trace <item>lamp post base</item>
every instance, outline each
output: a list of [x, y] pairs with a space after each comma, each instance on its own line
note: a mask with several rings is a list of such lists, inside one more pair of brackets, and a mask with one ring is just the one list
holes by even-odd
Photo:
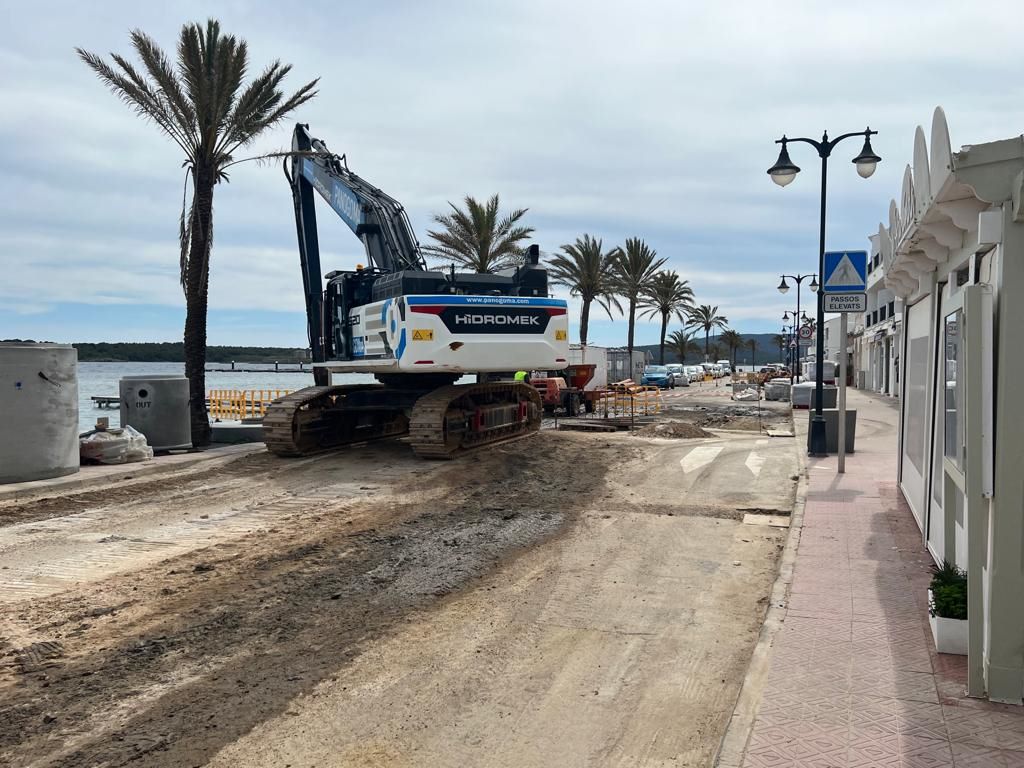
[[826, 423], [823, 415], [816, 413], [811, 419], [809, 431], [808, 455], [812, 457], [824, 457], [828, 456], [826, 434]]

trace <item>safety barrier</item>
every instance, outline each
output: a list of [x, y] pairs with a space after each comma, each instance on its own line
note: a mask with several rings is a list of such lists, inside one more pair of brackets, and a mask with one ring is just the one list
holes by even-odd
[[636, 416], [653, 415], [661, 412], [661, 390], [657, 387], [636, 385], [631, 382], [614, 384], [597, 398], [595, 405], [595, 413], [605, 417], [618, 416]]
[[224, 389], [208, 391], [208, 411], [211, 418], [222, 420], [240, 420], [250, 418], [261, 418], [265, 413], [266, 409], [274, 399], [289, 394], [293, 390], [277, 389], [244, 390]]

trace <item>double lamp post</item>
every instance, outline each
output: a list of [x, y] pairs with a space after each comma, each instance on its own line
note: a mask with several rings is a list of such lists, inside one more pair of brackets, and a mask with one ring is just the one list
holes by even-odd
[[[791, 386], [794, 382], [796, 365], [799, 360], [799, 341], [797, 337], [799, 326], [798, 317], [802, 322], [807, 323], [806, 313], [801, 316], [800, 303], [800, 290], [804, 279], [811, 277], [811, 282], [808, 288], [814, 293], [818, 292], [817, 274], [790, 275], [783, 274], [777, 290], [784, 295], [790, 288], [786, 281], [787, 277], [797, 282], [797, 300], [796, 311], [793, 316], [793, 338], [792, 342], [796, 347], [790, 346], [791, 364], [790, 368], [791, 376]], [[783, 321], [789, 321], [789, 315], [788, 310], [783, 316]]]
[[[784, 136], [775, 142], [782, 145], [778, 160], [767, 172], [775, 183], [783, 187], [792, 182], [800, 170], [790, 159], [787, 147], [788, 142], [807, 143], [816, 149], [821, 160], [821, 181], [818, 273], [826, 283], [824, 264], [826, 220], [827, 161], [835, 146], [847, 138], [862, 136], [864, 140], [862, 151], [852, 160], [861, 178], [868, 178], [873, 174], [881, 158], [873, 152], [869, 138], [878, 132], [867, 128], [863, 131], [847, 133], [830, 140], [825, 132], [820, 141], [808, 138], [788, 138]], [[825, 422], [823, 414], [824, 326], [824, 291], [818, 291], [817, 298], [815, 389], [815, 409], [810, 425], [808, 452], [810, 456], [827, 456], [827, 448]], [[845, 354], [845, 340], [840, 340], [843, 345], [842, 354]], [[780, 289], [786, 284], [784, 276]]]

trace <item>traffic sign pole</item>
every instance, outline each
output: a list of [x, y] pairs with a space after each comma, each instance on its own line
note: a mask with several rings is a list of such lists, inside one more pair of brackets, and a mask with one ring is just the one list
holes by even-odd
[[845, 442], [846, 420], [847, 352], [847, 313], [842, 313], [840, 321], [840, 346], [838, 408], [838, 458], [837, 473], [845, 473]]
[[[838, 408], [837, 419], [837, 473], [845, 473], [846, 391], [848, 312], [864, 310], [867, 268], [867, 251], [839, 251], [822, 253], [822, 292], [819, 298], [819, 324], [823, 324], [823, 314], [827, 306], [841, 313], [839, 338], [840, 342]], [[824, 369], [823, 348], [819, 337], [818, 362], [819, 369]], [[816, 413], [820, 414], [822, 393], [819, 388], [817, 395], [819, 399]], [[821, 382], [821, 374], [816, 381]]]

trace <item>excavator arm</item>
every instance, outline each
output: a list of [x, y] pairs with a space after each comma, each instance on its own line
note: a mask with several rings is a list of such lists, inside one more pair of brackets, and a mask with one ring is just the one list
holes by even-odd
[[294, 154], [284, 166], [292, 189], [307, 314], [308, 333], [314, 363], [325, 360], [323, 304], [323, 288], [314, 195], [314, 189], [363, 243], [369, 265], [382, 272], [391, 273], [407, 270], [427, 270], [426, 264], [404, 208], [399, 202], [349, 170], [344, 158], [330, 152], [324, 142], [311, 136], [306, 124], [296, 124], [291, 145]]

